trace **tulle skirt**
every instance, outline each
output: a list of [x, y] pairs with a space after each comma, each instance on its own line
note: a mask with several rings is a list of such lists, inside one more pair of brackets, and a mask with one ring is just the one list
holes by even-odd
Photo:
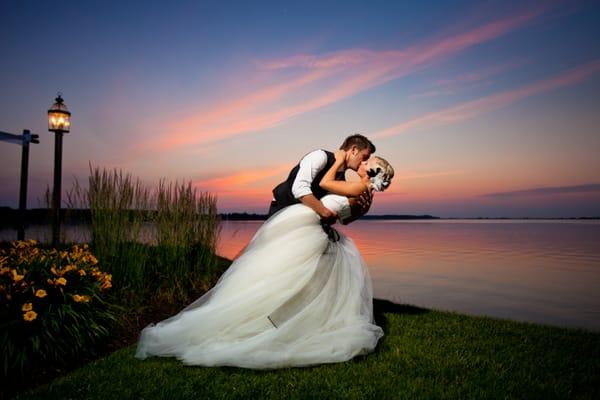
[[235, 260], [211, 290], [174, 316], [155, 324], [151, 324], [142, 330], [137, 346], [136, 357], [142, 359], [151, 356], [173, 356], [187, 365], [218, 366], [234, 366], [257, 369], [303, 366], [347, 361], [355, 356], [372, 352], [384, 332], [373, 321], [371, 280], [365, 263], [352, 240], [341, 233], [338, 241], [331, 241], [322, 228], [317, 214], [301, 203], [279, 211], [262, 225], [241, 255]]

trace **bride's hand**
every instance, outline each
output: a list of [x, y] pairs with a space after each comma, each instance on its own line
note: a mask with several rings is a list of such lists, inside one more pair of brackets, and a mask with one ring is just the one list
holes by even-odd
[[339, 150], [337, 150], [335, 154], [336, 163], [345, 163], [346, 155], [346, 151], [341, 149]]

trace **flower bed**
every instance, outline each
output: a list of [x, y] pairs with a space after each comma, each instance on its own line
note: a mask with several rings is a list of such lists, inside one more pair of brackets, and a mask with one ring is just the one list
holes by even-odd
[[34, 240], [12, 242], [9, 248], [0, 250], [0, 346], [2, 350], [2, 376], [21, 377], [26, 370], [36, 363], [48, 364], [58, 366], [66, 365], [68, 361], [94, 352], [95, 346], [109, 336], [111, 327], [116, 321], [117, 307], [108, 303], [106, 297], [112, 286], [112, 276], [102, 271], [95, 256], [91, 252], [87, 245], [73, 245], [68, 251], [40, 248]]

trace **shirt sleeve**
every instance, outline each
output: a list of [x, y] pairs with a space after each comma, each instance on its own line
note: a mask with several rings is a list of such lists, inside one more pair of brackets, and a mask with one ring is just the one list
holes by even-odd
[[316, 175], [320, 171], [327, 165], [327, 154], [322, 150], [315, 150], [304, 157], [300, 162], [298, 172], [292, 186], [292, 193], [296, 199], [309, 194], [312, 194], [311, 186]]

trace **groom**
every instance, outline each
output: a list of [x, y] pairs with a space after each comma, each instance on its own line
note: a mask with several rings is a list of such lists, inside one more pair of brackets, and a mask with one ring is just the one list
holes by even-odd
[[[313, 209], [321, 218], [324, 223], [333, 224], [337, 217], [336, 213], [326, 208], [319, 199], [328, 193], [318, 185], [320, 181], [327, 171], [335, 162], [335, 153], [323, 150], [315, 150], [303, 157], [298, 165], [291, 170], [287, 179], [275, 187], [272, 192], [274, 197], [270, 205], [269, 216], [286, 207], [293, 204], [302, 203]], [[339, 149], [346, 150], [346, 167], [355, 171], [359, 168], [361, 162], [366, 161], [376, 149], [372, 142], [364, 136], [359, 134], [354, 134], [345, 139]], [[371, 205], [371, 197], [366, 193], [358, 199], [362, 214], [366, 213]], [[336, 180], [344, 180], [344, 169], [336, 173]]]

